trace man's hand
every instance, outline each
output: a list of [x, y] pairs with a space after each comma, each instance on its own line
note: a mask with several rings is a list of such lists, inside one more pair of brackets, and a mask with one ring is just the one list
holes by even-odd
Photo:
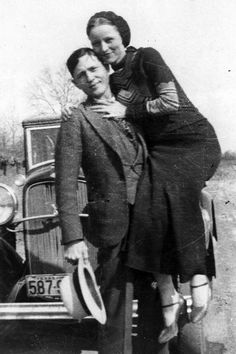
[[64, 256], [67, 261], [71, 263], [74, 263], [80, 259], [83, 259], [85, 263], [86, 262], [88, 261], [88, 248], [85, 242], [83, 241], [78, 241], [78, 242], [71, 244], [65, 245], [64, 248]]
[[127, 107], [115, 100], [111, 100], [109, 101], [102, 101], [95, 105], [90, 107], [91, 110], [98, 113], [104, 113], [103, 118], [125, 119]]

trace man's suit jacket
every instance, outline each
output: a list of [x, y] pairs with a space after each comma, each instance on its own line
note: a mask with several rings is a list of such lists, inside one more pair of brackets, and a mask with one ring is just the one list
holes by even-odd
[[127, 199], [127, 195], [125, 177], [122, 162], [116, 148], [117, 132], [107, 121], [97, 114], [82, 105], [73, 111], [73, 118], [67, 121], [62, 123], [56, 147], [56, 190], [57, 202], [62, 230], [62, 243], [65, 244], [77, 240], [82, 231], [82, 227], [78, 212], [76, 191], [79, 172], [82, 167], [87, 183], [89, 223], [88, 237], [89, 241], [97, 247], [106, 247], [113, 246], [119, 243], [126, 234], [129, 226], [129, 209]]

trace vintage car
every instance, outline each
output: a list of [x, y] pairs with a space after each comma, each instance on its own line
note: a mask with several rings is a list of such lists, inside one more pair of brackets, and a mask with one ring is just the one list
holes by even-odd
[[[63, 248], [61, 244], [61, 235], [55, 198], [55, 191], [54, 150], [61, 119], [49, 118], [27, 120], [23, 121], [25, 154], [25, 176], [21, 175], [16, 176], [15, 185], [11, 187], [0, 183], [0, 236], [4, 243], [8, 242], [10, 255], [16, 250], [17, 259], [13, 259], [13, 264], [18, 264], [16, 276], [10, 277], [4, 293], [0, 296], [0, 324], [9, 321], [29, 320], [72, 321], [71, 317], [64, 306], [60, 296], [59, 284], [64, 275], [73, 271], [73, 266], [65, 261], [63, 255]], [[180, 317], [179, 334], [172, 344], [172, 353], [208, 353], [207, 343], [204, 333], [204, 321], [194, 325], [188, 321], [188, 315], [191, 310], [191, 297], [185, 294], [186, 304], [186, 311]], [[87, 201], [86, 182], [82, 172], [78, 179], [78, 201], [80, 212], [80, 216], [83, 220], [84, 232], [86, 232], [86, 222], [89, 216], [85, 213]], [[89, 244], [90, 261], [95, 269], [96, 266], [96, 249]], [[138, 304], [134, 300], [134, 323], [137, 315], [136, 311]]]

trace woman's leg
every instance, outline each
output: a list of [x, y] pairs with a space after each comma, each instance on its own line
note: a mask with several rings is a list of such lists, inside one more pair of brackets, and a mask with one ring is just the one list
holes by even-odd
[[158, 339], [160, 343], [164, 343], [168, 341], [176, 335], [178, 331], [177, 321], [179, 316], [180, 310], [184, 302], [182, 297], [176, 290], [173, 283], [171, 275], [165, 274], [155, 273], [154, 276], [156, 282], [155, 283], [157, 286], [160, 294], [162, 309], [163, 318], [165, 326], [159, 335]]
[[209, 280], [207, 276], [203, 274], [197, 274], [192, 277], [190, 283], [193, 305], [191, 316], [191, 320], [195, 323], [201, 320], [206, 314], [208, 309], [209, 303], [211, 296], [211, 291], [209, 283]]
[[170, 326], [175, 320], [176, 309], [178, 309], [180, 296], [178, 292], [176, 290], [173, 283], [171, 275], [165, 274], [154, 274], [154, 275], [160, 295], [162, 307], [164, 322], [166, 326]]

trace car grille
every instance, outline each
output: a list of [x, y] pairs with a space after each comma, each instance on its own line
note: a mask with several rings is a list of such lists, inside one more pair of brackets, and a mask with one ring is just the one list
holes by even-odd
[[[71, 266], [64, 260], [63, 253], [63, 248], [61, 245], [61, 231], [58, 218], [51, 218], [53, 219], [32, 220], [25, 222], [25, 229], [26, 255], [29, 261], [30, 273], [40, 274], [51, 273], [62, 273], [66, 271], [71, 271]], [[53, 182], [49, 181], [45, 183], [45, 181], [42, 183], [37, 183], [30, 186], [26, 193], [25, 203], [26, 201], [25, 210], [26, 216], [35, 216], [49, 214], [54, 214], [56, 202], [55, 199], [55, 186]], [[86, 183], [83, 181], [78, 181], [78, 195], [79, 213], [85, 213], [85, 209], [87, 204], [87, 192]], [[92, 264], [95, 268], [96, 265], [96, 249], [89, 244], [89, 252]], [[83, 231], [86, 235], [87, 223], [87, 218], [81, 218], [83, 225]]]

